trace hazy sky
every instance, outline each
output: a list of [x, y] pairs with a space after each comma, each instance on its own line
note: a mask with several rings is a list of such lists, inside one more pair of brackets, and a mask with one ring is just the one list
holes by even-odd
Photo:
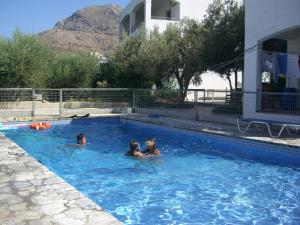
[[88, 6], [92, 6], [110, 4], [117, 4], [123, 7], [130, 1], [128, 0], [0, 0], [0, 36], [10, 37], [12, 32], [18, 27], [22, 32], [27, 33], [35, 33], [43, 31], [49, 29], [53, 28], [56, 22], [69, 16], [73, 14], [76, 10], [81, 9]]

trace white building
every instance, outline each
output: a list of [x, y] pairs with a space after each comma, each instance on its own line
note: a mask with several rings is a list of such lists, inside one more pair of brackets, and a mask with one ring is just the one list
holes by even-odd
[[[300, 123], [300, 103], [299, 94], [287, 95], [283, 95], [282, 92], [295, 92], [299, 93], [300, 85], [300, 0], [244, 0], [246, 13], [245, 18], [245, 50], [244, 91], [245, 91], [243, 104], [244, 110], [244, 118], [252, 118]], [[266, 57], [277, 57], [274, 62], [266, 60]], [[280, 60], [278, 54], [285, 58]], [[272, 70], [267, 72], [262, 71], [266, 71], [265, 66], [268, 66], [267, 70]], [[289, 61], [294, 57], [294, 62]]]
[[185, 17], [187, 17], [198, 20], [202, 20], [205, 13], [208, 5], [212, 0], [131, 0], [129, 4], [122, 10], [120, 18], [120, 31], [122, 32], [126, 31], [129, 35], [135, 33], [138, 28], [143, 25], [148, 30], [152, 30], [156, 25], [160, 31], [165, 30], [168, 24], [176, 22]]

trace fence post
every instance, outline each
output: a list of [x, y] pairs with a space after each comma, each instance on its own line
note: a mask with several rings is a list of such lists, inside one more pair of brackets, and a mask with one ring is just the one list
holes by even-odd
[[204, 88], [203, 95], [203, 100], [205, 104], [206, 102], [206, 90]]
[[35, 117], [36, 114], [35, 109], [35, 89], [32, 89], [32, 117]]
[[196, 90], [194, 90], [194, 101], [195, 113], [195, 117], [196, 121], [199, 121], [198, 114], [198, 108], [197, 104], [198, 100], [198, 91]]
[[60, 89], [59, 92], [59, 116], [62, 117], [62, 89]]
[[131, 94], [133, 94], [132, 101], [132, 112], [136, 111], [135, 110], [136, 104], [136, 100], [135, 89], [132, 89], [133, 93]]

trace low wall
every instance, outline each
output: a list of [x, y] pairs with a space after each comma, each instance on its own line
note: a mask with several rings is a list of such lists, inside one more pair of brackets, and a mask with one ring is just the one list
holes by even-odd
[[121, 107], [112, 107], [108, 108], [85, 108], [67, 109], [63, 109], [62, 114], [63, 117], [68, 116], [75, 115], [75, 114], [79, 115], [86, 114], [117, 114], [128, 113], [132, 113], [132, 108], [128, 107], [125, 108]]
[[113, 107], [126, 107], [130, 105], [128, 102], [63, 102], [62, 105], [63, 108], [73, 109], [78, 108], [96, 108]]
[[1, 108], [0, 113], [0, 117], [4, 118], [13, 117], [30, 117], [32, 116], [32, 112], [31, 110], [29, 111], [19, 109], [21, 110], [2, 110]]
[[157, 115], [186, 120], [195, 121], [201, 121], [217, 123], [233, 125], [236, 125], [236, 119], [240, 117], [237, 115], [215, 114], [212, 111], [214, 107], [208, 107], [203, 106], [199, 107], [190, 109], [181, 109], [159, 108], [134, 108], [134, 112], [144, 114], [153, 115]]
[[[126, 102], [63, 102], [62, 105], [63, 108], [73, 109], [78, 108], [95, 108], [114, 107], [126, 107], [130, 106], [130, 103]], [[31, 110], [33, 106], [33, 102], [31, 101], [22, 101], [18, 102], [0, 102], [0, 108], [1, 110], [6, 109], [22, 109]], [[59, 108], [60, 103], [58, 102], [37, 101], [34, 102], [36, 110], [37, 109], [52, 108]]]

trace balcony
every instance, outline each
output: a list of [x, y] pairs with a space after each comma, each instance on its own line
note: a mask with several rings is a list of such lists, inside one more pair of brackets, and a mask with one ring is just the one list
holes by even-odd
[[120, 32], [125, 32], [130, 35], [136, 32], [141, 26], [145, 26], [146, 29], [152, 29], [157, 26], [161, 31], [165, 30], [168, 24], [180, 20], [180, 4], [176, 2], [168, 0], [152, 0], [151, 3], [146, 1], [134, 0], [136, 1], [131, 1], [129, 5], [122, 11], [121, 17], [120, 28]]

